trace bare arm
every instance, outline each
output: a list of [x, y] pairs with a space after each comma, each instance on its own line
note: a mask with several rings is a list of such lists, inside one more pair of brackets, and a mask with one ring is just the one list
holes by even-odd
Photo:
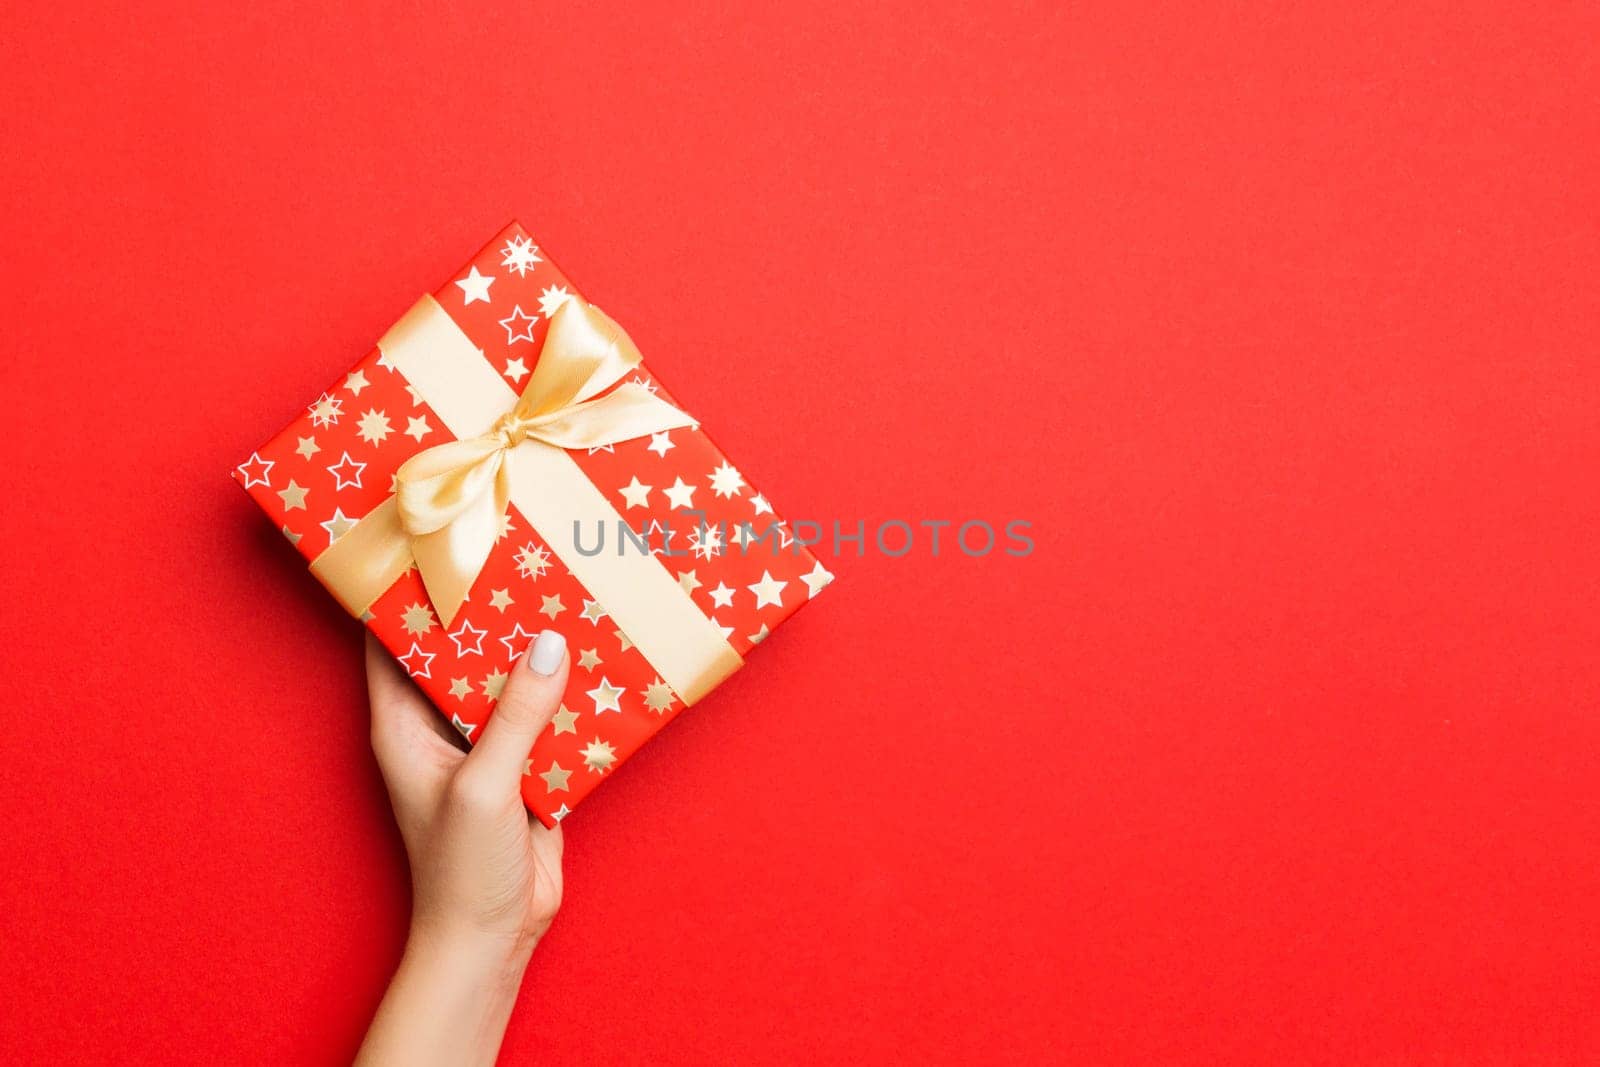
[[545, 631], [515, 666], [475, 749], [465, 754], [450, 739], [449, 728], [371, 636], [367, 640], [367, 668], [372, 710], [372, 744], [391, 797], [412, 870], [413, 915], [406, 949], [355, 1062], [360, 1065], [494, 1064], [525, 967], [560, 905], [562, 835], [529, 817], [518, 792], [528, 752], [559, 706], [569, 669], [564, 640], [552, 631]]

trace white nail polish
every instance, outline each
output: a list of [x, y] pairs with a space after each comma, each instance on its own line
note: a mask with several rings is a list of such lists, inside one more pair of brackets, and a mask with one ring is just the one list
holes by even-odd
[[552, 675], [559, 669], [564, 657], [566, 646], [565, 638], [558, 632], [546, 629], [540, 633], [531, 647], [528, 656], [528, 666], [536, 673], [546, 676]]

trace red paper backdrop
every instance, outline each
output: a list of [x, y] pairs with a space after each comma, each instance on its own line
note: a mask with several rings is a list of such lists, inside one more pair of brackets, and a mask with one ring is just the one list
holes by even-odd
[[336, 1062], [350, 1056], [397, 953], [408, 909], [403, 860], [367, 746], [358, 637], [227, 473], [507, 218], [521, 216], [792, 518], [1031, 520], [1033, 556], [831, 558], [841, 580], [711, 700], [677, 722], [569, 822], [569, 902], [532, 969], [505, 1045], [507, 1061], [1591, 1062], [1600, 1057], [1596, 757], [1600, 736], [1600, 535], [1596, 8], [1357, 4], [1292, 14], [1240, 7], [689, 4], [301, 8], [36, 5], [5, 14], [0, 64], [4, 268], [4, 761], [0, 1043], [11, 1061]]

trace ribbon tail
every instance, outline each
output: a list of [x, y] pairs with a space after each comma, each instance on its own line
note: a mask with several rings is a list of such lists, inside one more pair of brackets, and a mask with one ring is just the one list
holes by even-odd
[[499, 466], [490, 490], [478, 494], [464, 506], [450, 523], [432, 532], [411, 537], [411, 549], [422, 580], [442, 624], [447, 628], [451, 626], [498, 539], [509, 502], [507, 474], [508, 454]]

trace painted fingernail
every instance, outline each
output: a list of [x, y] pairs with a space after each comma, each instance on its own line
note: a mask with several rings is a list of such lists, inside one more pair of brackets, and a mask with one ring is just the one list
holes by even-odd
[[530, 649], [528, 656], [528, 666], [536, 673], [546, 676], [553, 675], [561, 665], [565, 654], [566, 644], [564, 637], [558, 632], [546, 629], [539, 634]]

